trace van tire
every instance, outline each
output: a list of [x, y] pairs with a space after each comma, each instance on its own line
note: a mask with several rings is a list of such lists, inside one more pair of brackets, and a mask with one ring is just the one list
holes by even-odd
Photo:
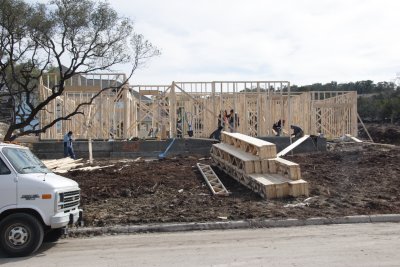
[[15, 257], [27, 256], [35, 252], [39, 248], [42, 243], [44, 235], [43, 227], [39, 220], [35, 217], [29, 214], [23, 213], [16, 213], [8, 216], [3, 219], [0, 224], [0, 247], [8, 256]]

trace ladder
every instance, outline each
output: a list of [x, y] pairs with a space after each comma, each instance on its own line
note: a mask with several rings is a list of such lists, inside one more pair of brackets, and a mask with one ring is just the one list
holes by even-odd
[[224, 196], [228, 196], [230, 194], [229, 193], [218, 177], [212, 169], [210, 165], [200, 164], [202, 163], [197, 163], [196, 165], [202, 174], [207, 184], [214, 195]]

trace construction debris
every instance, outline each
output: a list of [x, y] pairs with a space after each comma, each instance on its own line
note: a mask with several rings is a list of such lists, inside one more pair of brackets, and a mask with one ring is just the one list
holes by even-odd
[[86, 164], [81, 161], [84, 159], [77, 159], [75, 160], [71, 158], [67, 157], [66, 158], [51, 160], [42, 160], [46, 167], [54, 172], [63, 173], [65, 173], [71, 170], [89, 171], [106, 168], [115, 166], [113, 165], [115, 164], [103, 166], [89, 166], [78, 168], [76, 168], [83, 165]]
[[53, 171], [59, 172], [61, 173], [66, 172], [71, 169], [75, 168], [84, 164], [84, 163], [80, 162], [83, 160], [81, 159], [75, 159], [77, 160], [67, 157], [66, 158], [50, 160], [42, 160], [42, 161], [46, 166], [49, 169]]
[[113, 163], [112, 165], [100, 166], [91, 166], [79, 168], [73, 169], [75, 170], [86, 171], [90, 171], [100, 169], [112, 167], [115, 165]]

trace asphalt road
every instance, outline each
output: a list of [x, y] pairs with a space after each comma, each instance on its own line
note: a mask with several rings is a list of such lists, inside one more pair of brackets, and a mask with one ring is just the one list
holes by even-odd
[[31, 257], [9, 259], [0, 254], [0, 265], [9, 266], [27, 266], [31, 267], [56, 266], [64, 267], [73, 266], [223, 266], [319, 266], [329, 267], [334, 266], [400, 266], [400, 223], [377, 223], [375, 224], [358, 224], [261, 229], [187, 232], [174, 233], [121, 235], [73, 239], [63, 239], [53, 244], [44, 244], [37, 254]]

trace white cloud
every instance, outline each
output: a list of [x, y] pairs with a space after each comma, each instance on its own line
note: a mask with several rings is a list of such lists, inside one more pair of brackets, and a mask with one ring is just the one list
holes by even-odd
[[172, 81], [252, 80], [289, 80], [293, 84], [325, 83], [331, 81], [346, 82], [370, 79], [376, 82], [393, 79], [396, 73], [400, 71], [400, 36], [397, 31], [400, 27], [400, 0], [250, 0], [246, 1], [240, 0], [110, 0], [111, 5], [120, 13], [131, 18], [135, 21], [137, 31], [143, 34], [162, 51], [162, 55], [151, 60], [146, 67], [137, 71], [131, 83], [150, 84], [168, 84]]

